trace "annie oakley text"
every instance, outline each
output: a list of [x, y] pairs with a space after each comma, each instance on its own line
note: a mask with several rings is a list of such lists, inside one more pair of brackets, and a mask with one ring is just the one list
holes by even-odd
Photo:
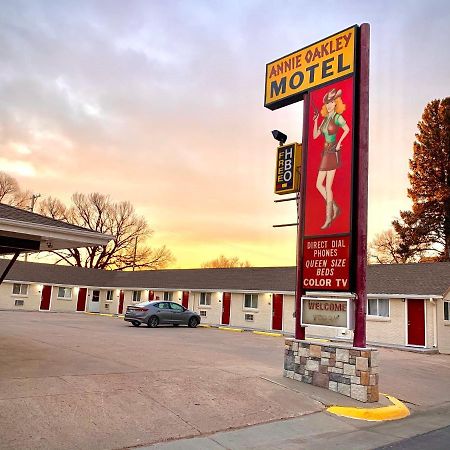
[[310, 290], [349, 290], [349, 257], [350, 253], [349, 244], [349, 236], [342, 236], [344, 237], [304, 238], [303, 267], [303, 288]]

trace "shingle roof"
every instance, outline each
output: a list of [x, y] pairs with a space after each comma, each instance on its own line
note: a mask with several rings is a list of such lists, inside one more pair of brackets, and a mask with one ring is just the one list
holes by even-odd
[[[216, 290], [280, 292], [295, 292], [295, 267], [263, 267], [220, 269], [178, 269], [154, 271], [124, 272], [96, 270], [48, 264], [28, 263], [17, 261], [7, 276], [8, 280], [98, 287], [145, 288], [176, 290]], [[438, 263], [407, 264], [391, 265], [369, 265], [367, 276], [369, 294], [427, 295], [442, 296], [450, 287], [450, 262]], [[8, 260], [0, 260], [0, 271], [6, 266]]]
[[253, 267], [248, 268], [208, 269], [191, 269], [148, 271], [134, 272], [122, 272], [117, 274], [117, 279], [120, 280], [121, 285], [130, 287], [143, 286], [158, 288], [186, 289], [229, 290], [237, 290], [278, 291], [295, 291], [295, 267]]
[[[111, 283], [114, 278], [114, 272], [95, 269], [88, 269], [61, 265], [34, 263], [20, 261], [16, 261], [6, 278], [7, 280], [20, 281], [26, 281], [47, 284], [54, 284], [82, 286], [115, 287], [115, 285]], [[8, 262], [5, 258], [0, 261], [0, 274], [4, 269]]]
[[91, 231], [84, 228], [57, 220], [32, 212], [0, 203], [0, 218], [7, 219], [39, 225], [49, 226], [59, 228], [75, 230], [82, 231]]
[[396, 264], [386, 265], [382, 264], [372, 265], [368, 265], [367, 282], [367, 289], [369, 293], [376, 294], [380, 293], [393, 294], [444, 295], [450, 287], [450, 262], [441, 262], [439, 263]]

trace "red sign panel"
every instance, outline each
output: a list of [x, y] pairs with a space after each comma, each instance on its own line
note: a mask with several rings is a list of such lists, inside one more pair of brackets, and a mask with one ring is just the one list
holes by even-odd
[[353, 154], [353, 76], [314, 91], [310, 92], [310, 109], [308, 117], [308, 141], [306, 168], [306, 188], [305, 221], [304, 236], [310, 236], [342, 234], [351, 233], [352, 164]]
[[354, 148], [353, 144], [354, 108], [354, 78], [353, 76], [310, 92], [310, 109], [308, 115], [308, 131], [306, 167], [303, 257], [303, 286], [305, 290], [328, 291], [350, 291], [350, 258], [352, 210], [353, 164]]
[[303, 289], [308, 290], [337, 291], [349, 291], [350, 255], [350, 236], [343, 236], [339, 237], [329, 237], [305, 238], [303, 242]]

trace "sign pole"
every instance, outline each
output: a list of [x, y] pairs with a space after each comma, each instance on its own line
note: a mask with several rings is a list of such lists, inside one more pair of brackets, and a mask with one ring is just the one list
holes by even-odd
[[358, 50], [359, 55], [358, 76], [359, 93], [358, 116], [358, 127], [357, 146], [358, 150], [356, 191], [357, 193], [355, 215], [357, 235], [355, 245], [356, 264], [355, 277], [355, 325], [353, 345], [362, 348], [366, 347], [366, 315], [367, 293], [366, 281], [367, 259], [367, 225], [368, 203], [368, 149], [369, 127], [369, 65], [370, 25], [365, 23], [360, 26], [360, 44]]
[[[303, 281], [303, 240], [305, 201], [305, 180], [303, 176], [300, 181], [300, 188], [297, 194], [297, 212], [298, 216], [297, 241], [297, 256], [296, 279], [296, 295], [295, 299], [296, 303], [295, 326], [295, 338], [303, 340], [305, 339], [305, 327], [301, 327], [301, 299], [304, 294]], [[309, 94], [305, 92], [303, 99], [303, 116], [302, 139], [302, 165], [301, 163], [302, 172], [305, 166], [307, 155], [308, 112], [309, 110]]]

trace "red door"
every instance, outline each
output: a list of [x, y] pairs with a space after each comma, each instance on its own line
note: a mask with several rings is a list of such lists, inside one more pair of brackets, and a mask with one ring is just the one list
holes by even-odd
[[230, 321], [230, 317], [231, 297], [231, 293], [224, 292], [223, 295], [223, 299], [222, 304], [223, 302], [222, 315], [222, 322], [220, 322], [224, 325], [229, 325]]
[[120, 292], [119, 301], [118, 314], [122, 314], [123, 312], [124, 296], [124, 292], [122, 289]]
[[282, 330], [283, 316], [283, 295], [281, 294], [273, 294], [273, 300], [272, 323], [272, 329], [275, 330]]
[[49, 310], [50, 308], [50, 303], [52, 288], [52, 286], [46, 285], [44, 285], [42, 291], [40, 307], [40, 310]]
[[187, 291], [183, 291], [182, 298], [182, 303], [183, 307], [188, 308], [189, 308], [189, 292]]
[[77, 306], [76, 312], [77, 311], [85, 311], [86, 303], [87, 292], [87, 288], [80, 288], [78, 295]]
[[407, 299], [407, 315], [408, 345], [425, 346], [425, 314], [424, 299]]
[[153, 301], [154, 299], [154, 291], [149, 291], [148, 301], [149, 299], [149, 301]]

